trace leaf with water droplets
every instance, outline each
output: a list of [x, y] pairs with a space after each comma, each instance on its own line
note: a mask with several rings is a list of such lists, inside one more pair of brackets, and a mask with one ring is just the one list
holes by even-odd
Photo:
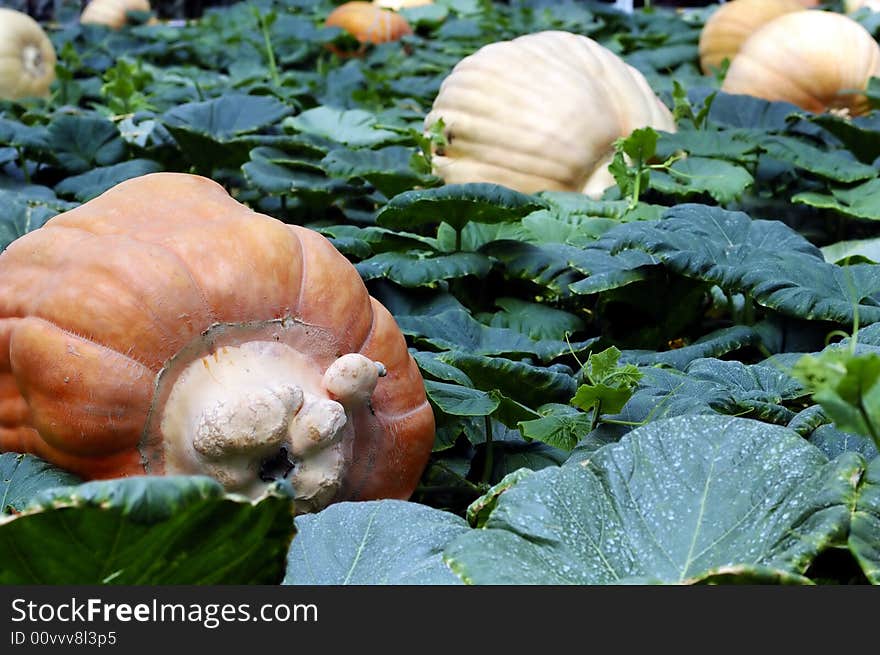
[[379, 501], [337, 503], [314, 515], [303, 515], [296, 518], [297, 534], [289, 551], [287, 571], [283, 584], [299, 585], [306, 584], [316, 585], [455, 584], [459, 582], [442, 560], [441, 553], [445, 545], [468, 529], [465, 521], [456, 515], [414, 503], [388, 499]]
[[792, 430], [747, 419], [716, 416], [687, 416], [654, 422], [595, 452], [587, 461], [537, 471], [503, 492], [482, 528], [464, 534], [446, 548], [444, 555], [450, 567], [466, 582], [480, 584], [606, 584], [648, 579], [670, 583], [716, 582], [726, 580], [807, 582], [801, 577], [819, 552], [846, 537], [855, 488], [864, 460], [851, 452], [832, 462]]

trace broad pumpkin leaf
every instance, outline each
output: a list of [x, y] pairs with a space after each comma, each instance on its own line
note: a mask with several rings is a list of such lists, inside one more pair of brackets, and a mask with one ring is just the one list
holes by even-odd
[[62, 115], [55, 118], [48, 127], [49, 145], [61, 166], [71, 173], [81, 173], [98, 166], [106, 166], [119, 162], [125, 156], [126, 146], [116, 125], [106, 118], [96, 115]]
[[65, 178], [55, 186], [56, 193], [73, 196], [82, 203], [96, 197], [119, 183], [131, 178], [161, 171], [162, 167], [157, 162], [147, 159], [133, 159], [103, 167], [98, 167], [81, 174]]
[[8, 452], [0, 454], [0, 515], [19, 512], [28, 504], [37, 493], [45, 489], [74, 485], [81, 482], [76, 476], [57, 468], [45, 461], [32, 455]]
[[48, 220], [60, 212], [52, 207], [42, 204], [34, 204], [20, 200], [8, 192], [0, 190], [0, 204], [3, 208], [3, 212], [0, 218], [0, 253], [12, 242], [27, 233], [42, 226]]
[[589, 462], [545, 469], [526, 477], [502, 493], [482, 528], [457, 537], [443, 552], [448, 565], [466, 582], [477, 584], [604, 584], [643, 580], [671, 583], [693, 583], [714, 579], [736, 566], [739, 575], [757, 581], [768, 579], [808, 582], [802, 575], [819, 552], [847, 535], [849, 509], [864, 460], [851, 454], [831, 463], [816, 449], [788, 429], [740, 418], [690, 417], [654, 422], [595, 452]]
[[497, 390], [509, 397], [528, 405], [534, 407], [550, 402], [566, 402], [576, 391], [575, 377], [569, 372], [500, 357], [483, 356], [457, 350], [451, 350], [438, 354], [437, 359], [451, 365], [464, 372], [472, 383], [478, 388], [486, 390]]
[[880, 154], [880, 116], [873, 112], [865, 116], [855, 117], [843, 117], [828, 112], [820, 114], [809, 116], [809, 121], [823, 128], [840, 140], [845, 148], [852, 153], [863, 163], [870, 164], [875, 161]]
[[467, 276], [484, 277], [489, 273], [493, 265], [492, 261], [485, 255], [461, 252], [444, 255], [438, 255], [427, 253], [403, 252], [387, 252], [376, 255], [356, 264], [356, 268], [364, 280], [370, 280], [378, 278], [386, 278], [404, 287], [429, 286], [443, 280], [462, 278]]
[[168, 111], [162, 117], [163, 122], [175, 135], [184, 132], [201, 135], [219, 143], [225, 142], [241, 134], [252, 132], [264, 127], [274, 125], [291, 112], [290, 108], [279, 100], [269, 96], [248, 95], [239, 93], [228, 93], [219, 97], [204, 101], [183, 104]]
[[123, 479], [91, 482], [76, 486], [57, 487], [43, 491], [17, 515], [0, 517], [0, 584], [213, 584], [276, 583], [283, 578], [285, 557], [293, 534], [291, 492], [279, 487], [255, 501], [227, 493], [213, 478], [180, 476], [136, 476]]
[[500, 404], [500, 399], [497, 395], [465, 386], [429, 380], [425, 380], [424, 383], [427, 396], [431, 403], [444, 413], [453, 416], [490, 416], [497, 410]]
[[880, 237], [870, 239], [848, 240], [828, 245], [821, 248], [822, 254], [827, 262], [837, 264], [856, 263], [880, 263]]
[[[754, 220], [745, 214], [702, 205], [687, 204], [670, 208], [663, 220], [646, 223], [628, 223], [610, 231], [594, 246], [615, 254], [632, 249], [649, 252], [676, 273], [718, 285], [727, 293], [748, 292], [757, 303], [789, 315], [807, 319], [852, 323], [853, 309], [857, 304], [861, 322], [866, 325], [880, 319], [880, 268], [863, 265], [840, 267], [825, 263], [819, 250], [791, 228], [777, 221]], [[579, 291], [582, 282], [572, 286]]]
[[320, 163], [330, 176], [348, 180], [357, 177], [365, 179], [387, 197], [392, 197], [416, 186], [433, 186], [443, 181], [432, 175], [418, 172], [412, 165], [411, 161], [416, 151], [411, 148], [403, 146], [391, 146], [375, 150], [337, 148], [330, 151]]
[[796, 204], [802, 204], [821, 209], [829, 209], [850, 217], [872, 220], [880, 220], [880, 202], [877, 197], [880, 192], [880, 179], [875, 178], [852, 187], [830, 187], [830, 194], [807, 191], [796, 194], [790, 200]]
[[448, 585], [462, 583], [442, 561], [442, 550], [451, 540], [468, 530], [466, 522], [456, 515], [418, 504], [396, 500], [336, 503], [315, 514], [298, 516], [295, 521], [297, 534], [291, 545], [283, 585]]
[[678, 348], [660, 352], [641, 350], [627, 350], [622, 352], [621, 363], [630, 363], [642, 366], [659, 365], [667, 366], [683, 371], [693, 360], [705, 358], [717, 358], [745, 347], [757, 345], [762, 341], [759, 334], [752, 326], [737, 325], [710, 332], [689, 344]]
[[651, 171], [649, 182], [650, 188], [664, 194], [682, 198], [707, 194], [719, 203], [728, 203], [741, 196], [754, 182], [752, 175], [743, 167], [723, 160], [703, 157], [688, 157], [675, 162], [665, 171]]
[[875, 457], [868, 466], [859, 485], [852, 516], [848, 544], [850, 550], [859, 562], [866, 577], [874, 584], [880, 584], [880, 457]]
[[532, 355], [544, 360], [551, 360], [563, 354], [583, 352], [597, 339], [590, 339], [574, 342], [550, 340], [534, 340], [512, 329], [489, 327], [475, 320], [466, 310], [451, 308], [437, 313], [420, 315], [403, 315], [396, 313], [395, 317], [400, 328], [404, 334], [412, 336], [418, 341], [422, 341], [444, 350], [458, 350], [486, 356], [503, 355]]
[[856, 182], [873, 178], [877, 173], [875, 168], [860, 162], [845, 151], [836, 150], [826, 151], [807, 143], [803, 140], [785, 136], [770, 136], [761, 141], [761, 148], [772, 158], [790, 163], [797, 168], [830, 180], [847, 183]]
[[500, 297], [493, 300], [494, 304], [501, 309], [497, 312], [478, 315], [478, 319], [492, 327], [497, 327], [514, 329], [534, 339], [562, 339], [571, 334], [585, 328], [584, 320], [574, 314], [539, 303], [531, 302], [511, 297]]
[[362, 109], [345, 110], [327, 106], [319, 106], [283, 120], [281, 124], [286, 130], [320, 136], [353, 147], [373, 147], [381, 144], [392, 143], [400, 140], [400, 135], [395, 132], [378, 127], [375, 115]]
[[534, 196], [524, 194], [496, 184], [480, 183], [446, 185], [432, 189], [407, 191], [392, 198], [379, 212], [376, 220], [379, 225], [394, 229], [409, 229], [425, 224], [445, 222], [460, 231], [468, 222], [489, 223], [498, 223], [518, 221], [532, 212], [546, 208], [545, 202]]

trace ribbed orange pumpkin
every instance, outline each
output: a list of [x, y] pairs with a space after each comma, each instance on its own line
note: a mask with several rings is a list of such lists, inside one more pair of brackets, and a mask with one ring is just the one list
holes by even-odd
[[[419, 371], [393, 318], [367, 291], [354, 267], [321, 234], [253, 212], [233, 199], [216, 182], [191, 174], [158, 173], [129, 180], [13, 242], [0, 257], [0, 451], [31, 452], [87, 478], [169, 473], [212, 474], [231, 490], [257, 496], [272, 478], [289, 476], [303, 510], [315, 510], [335, 500], [406, 498], [413, 492], [433, 446], [434, 420]], [[366, 370], [364, 385], [356, 377]]]
[[405, 18], [393, 11], [383, 9], [369, 2], [363, 1], [352, 1], [339, 6], [329, 14], [324, 25], [331, 27], [339, 27], [350, 34], [361, 43], [379, 44], [398, 40], [405, 35], [412, 33], [412, 29]]
[[833, 110], [859, 115], [869, 111], [869, 102], [859, 91], [865, 89], [871, 77], [880, 75], [880, 46], [863, 26], [846, 16], [833, 12], [810, 10], [785, 14], [767, 23], [746, 40], [731, 65], [721, 88], [727, 93], [749, 95], [773, 101], [786, 101], [813, 112]]
[[720, 6], [707, 21], [701, 32], [699, 43], [700, 62], [702, 71], [708, 74], [714, 68], [719, 68], [725, 59], [732, 61], [744, 42], [763, 25], [784, 14], [804, 10], [803, 5], [797, 0], [733, 0]]

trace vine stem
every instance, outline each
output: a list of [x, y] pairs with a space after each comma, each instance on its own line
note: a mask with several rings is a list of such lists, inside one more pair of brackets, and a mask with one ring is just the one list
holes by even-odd
[[494, 444], [492, 432], [491, 419], [488, 415], [485, 418], [486, 443], [485, 441], [486, 451], [483, 472], [481, 480], [483, 484], [489, 484], [491, 477], [494, 463], [493, 458]]

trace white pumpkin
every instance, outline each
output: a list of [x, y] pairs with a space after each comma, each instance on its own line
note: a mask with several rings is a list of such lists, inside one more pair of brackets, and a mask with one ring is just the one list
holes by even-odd
[[487, 45], [459, 62], [443, 83], [425, 122], [426, 133], [442, 118], [447, 145], [433, 152], [434, 171], [448, 183], [492, 182], [530, 194], [542, 190], [580, 191], [595, 197], [614, 182], [606, 168], [613, 154], [613, 141], [647, 125], [667, 132], [676, 129], [671, 113], [652, 91], [642, 74], [604, 47], [584, 36], [560, 31], [545, 31]]
[[50, 40], [38, 23], [28, 15], [11, 9], [0, 8], [0, 98], [10, 100], [32, 97], [43, 97], [48, 95], [50, 85], [55, 78], [56, 53]]
[[91, 0], [82, 13], [80, 19], [80, 23], [102, 24], [114, 29], [119, 29], [127, 23], [126, 13], [130, 11], [151, 11], [149, 0]]

